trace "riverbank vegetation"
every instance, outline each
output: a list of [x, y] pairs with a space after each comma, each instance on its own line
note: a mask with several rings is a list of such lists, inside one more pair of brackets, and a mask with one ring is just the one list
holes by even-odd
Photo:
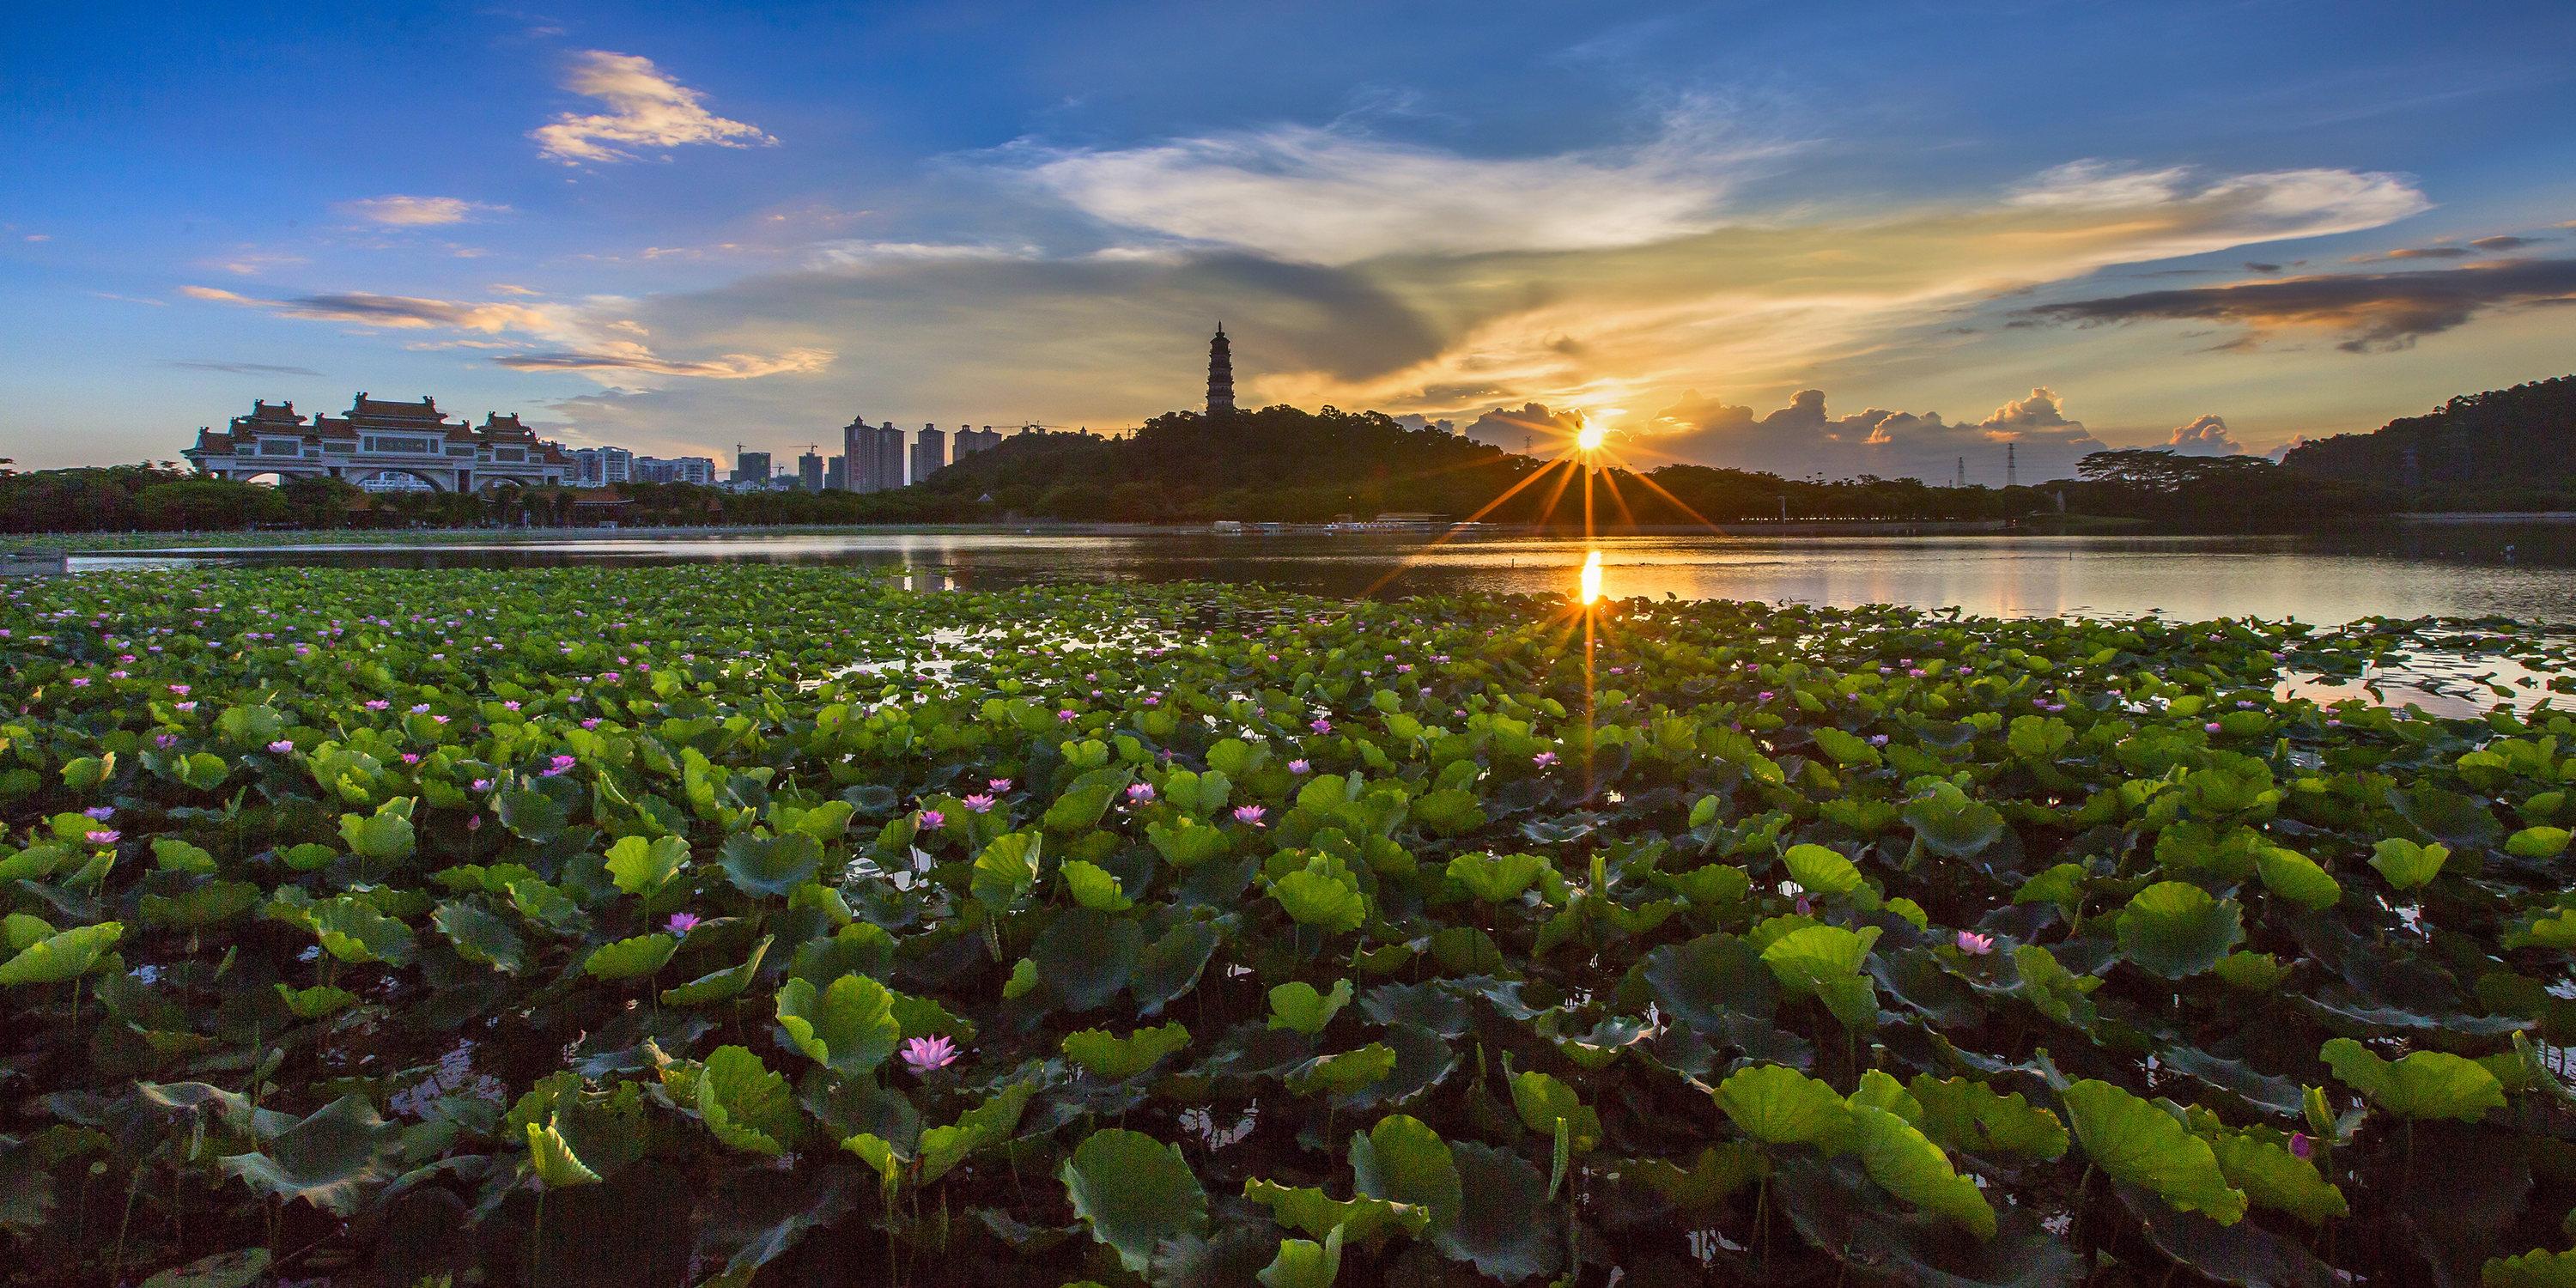
[[1216, 521], [1313, 523], [1398, 512], [1584, 532], [1782, 521], [2056, 523], [2064, 517], [2135, 520], [2186, 531], [2294, 531], [2352, 525], [2390, 512], [2391, 499], [2362, 483], [2290, 473], [2256, 457], [2187, 457], [2160, 451], [2102, 452], [2084, 461], [2080, 478], [2007, 489], [1936, 487], [1914, 479], [1790, 480], [1769, 474], [1678, 464], [1643, 470], [1599, 459], [1588, 489], [1575, 464], [1513, 454], [1436, 429], [1415, 429], [1379, 414], [1274, 407], [1214, 421], [1187, 412], [1158, 417], [1128, 438], [1030, 432], [951, 465], [918, 485], [883, 493], [734, 492], [682, 484], [623, 484], [610, 488], [507, 488], [486, 496], [417, 492], [368, 494], [338, 480], [298, 479], [280, 487], [208, 480], [149, 466], [0, 475], [0, 532], [40, 534], [293, 527], [320, 530], [491, 527], [758, 527], [1037, 521], [1202, 525]]
[[759, 1283], [1365, 1283], [2562, 1284], [2575, 1272], [2576, 1124], [2558, 1052], [2576, 1033], [2564, 990], [2576, 929], [2566, 870], [2576, 727], [2527, 693], [2478, 720], [2276, 697], [2276, 685], [2424, 648], [2518, 660], [2566, 690], [2566, 650], [2510, 623], [2010, 622], [1896, 610], [1466, 597], [1347, 603], [1212, 586], [909, 594], [833, 569], [737, 566], [498, 572], [298, 569], [98, 574], [11, 583], [0, 601], [0, 842], [1, 1224], [15, 1282], [114, 1284], [181, 1269], [206, 1282]]

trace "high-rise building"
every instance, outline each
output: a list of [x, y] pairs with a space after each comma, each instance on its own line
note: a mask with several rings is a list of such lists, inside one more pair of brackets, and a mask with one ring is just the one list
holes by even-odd
[[843, 458], [846, 462], [845, 477], [839, 488], [862, 492], [878, 490], [870, 485], [868, 464], [873, 432], [861, 413], [842, 429]]
[[1211, 417], [1231, 414], [1236, 410], [1230, 356], [1230, 343], [1220, 324], [1210, 343], [1210, 352], [1206, 412]]
[[990, 449], [999, 445], [1003, 436], [988, 425], [978, 429], [961, 426], [955, 436], [953, 446], [954, 460], [961, 460], [974, 453]]
[[801, 490], [811, 493], [822, 491], [825, 479], [825, 458], [809, 450], [798, 457], [797, 482]]
[[737, 462], [733, 474], [733, 482], [755, 488], [766, 488], [769, 484], [772, 472], [772, 454], [765, 451], [755, 452], [738, 448]]
[[666, 459], [647, 456], [634, 458], [631, 475], [636, 481], [652, 483], [682, 483], [711, 487], [717, 480], [717, 465], [711, 458], [699, 456]]
[[856, 418], [843, 431], [849, 459], [849, 489], [869, 494], [904, 487], [904, 433], [889, 422], [880, 426], [868, 426], [863, 418]]
[[824, 486], [825, 491], [836, 492], [849, 490], [848, 465], [848, 457], [843, 454], [834, 454], [827, 459]]
[[911, 482], [922, 482], [947, 464], [945, 432], [930, 424], [926, 424], [917, 436], [913, 445], [911, 461]]
[[633, 478], [634, 453], [626, 449], [611, 446], [576, 448], [571, 454], [574, 462], [574, 481], [581, 485], [598, 486], [625, 483]]

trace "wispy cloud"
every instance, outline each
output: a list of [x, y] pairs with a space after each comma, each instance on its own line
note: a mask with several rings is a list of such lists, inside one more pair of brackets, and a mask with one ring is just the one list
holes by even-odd
[[595, 113], [565, 113], [530, 133], [543, 155], [570, 163], [603, 163], [632, 159], [638, 150], [665, 149], [696, 144], [741, 147], [776, 144], [775, 139], [754, 125], [714, 115], [702, 104], [703, 94], [677, 82], [644, 57], [596, 50], [579, 53], [563, 86], [574, 93], [599, 100], [607, 110]]
[[834, 355], [823, 349], [790, 349], [773, 356], [740, 353], [699, 360], [680, 360], [656, 356], [638, 342], [610, 342], [595, 350], [512, 354], [493, 359], [499, 366], [525, 371], [629, 372], [712, 379], [750, 379], [774, 375], [817, 371], [830, 364]]
[[171, 359], [160, 364], [168, 367], [234, 374], [320, 376], [324, 373], [301, 366], [203, 360], [189, 360]]
[[2242, 454], [2247, 450], [2233, 436], [2223, 417], [2215, 414], [2204, 414], [2183, 425], [2173, 429], [2165, 446], [2183, 455], [2227, 455]]
[[1511, 250], [1578, 250], [1650, 244], [1706, 230], [1717, 225], [1724, 196], [1748, 163], [1782, 149], [1729, 138], [1722, 124], [1697, 110], [1671, 115], [1657, 136], [1642, 144], [1527, 157], [1478, 157], [1380, 138], [1345, 127], [1277, 126], [1261, 130], [1176, 139], [1127, 149], [1050, 149], [1022, 144], [992, 158], [999, 172], [1113, 227], [1310, 263], [1346, 264], [1386, 255], [1439, 255]]
[[510, 211], [508, 206], [445, 196], [389, 195], [342, 202], [336, 207], [342, 214], [374, 224], [391, 227], [419, 227], [455, 224]]
[[[262, 299], [219, 288], [191, 285], [180, 288], [180, 295], [203, 301], [264, 310], [284, 317], [396, 330], [441, 330], [468, 334], [408, 344], [413, 349], [467, 348], [501, 350], [491, 361], [512, 370], [578, 372], [603, 377], [616, 373], [732, 380], [819, 370], [833, 359], [831, 350], [811, 346], [789, 347], [774, 355], [734, 352], [696, 359], [657, 354], [645, 341], [646, 328], [613, 312], [614, 300], [595, 301], [592, 306], [464, 301], [353, 292]], [[472, 335], [499, 337], [480, 341]]]
[[2026, 309], [2023, 316], [2036, 321], [2094, 324], [2155, 320], [2217, 321], [2244, 326], [2253, 342], [2290, 330], [2318, 331], [2342, 337], [2337, 347], [2352, 352], [2379, 352], [2409, 347], [2420, 337], [2459, 327], [2484, 312], [2576, 303], [2576, 258], [2502, 261], [2399, 273], [2315, 275], [2063, 302]]

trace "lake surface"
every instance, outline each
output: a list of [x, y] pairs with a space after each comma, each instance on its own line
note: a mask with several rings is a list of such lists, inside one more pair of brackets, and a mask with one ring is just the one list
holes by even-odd
[[2092, 536], [1634, 536], [1581, 540], [1492, 535], [1441, 541], [1390, 535], [1221, 536], [1197, 531], [1134, 535], [1062, 535], [1006, 532], [632, 535], [518, 543], [368, 544], [75, 556], [72, 570], [196, 563], [418, 567], [564, 566], [593, 563], [780, 562], [908, 570], [921, 588], [1000, 586], [1046, 580], [1259, 582], [1341, 596], [1467, 590], [1555, 593], [1572, 590], [1589, 550], [1601, 551], [1603, 595], [1955, 607], [1975, 614], [2291, 618], [2329, 624], [2366, 616], [2506, 616], [2557, 627], [2576, 622], [2576, 525], [2531, 523], [2408, 526], [2377, 533], [2272, 537]]

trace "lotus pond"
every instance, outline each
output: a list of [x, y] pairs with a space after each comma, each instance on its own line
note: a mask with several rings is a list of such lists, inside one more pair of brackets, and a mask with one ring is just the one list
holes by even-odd
[[247, 569], [97, 574], [8, 585], [0, 602], [1, 1212], [15, 1282], [126, 1284], [1262, 1283], [2495, 1285], [2576, 1284], [2576, 1125], [2561, 1047], [2576, 1042], [2576, 896], [2567, 877], [2576, 728], [2544, 698], [2461, 719], [2279, 693], [2429, 648], [2514, 664], [2554, 693], [2571, 673], [2564, 644], [2503, 622], [2010, 621], [1901, 610], [1491, 596], [1346, 602], [1206, 585], [911, 594], [845, 569], [690, 567], [538, 570]]

